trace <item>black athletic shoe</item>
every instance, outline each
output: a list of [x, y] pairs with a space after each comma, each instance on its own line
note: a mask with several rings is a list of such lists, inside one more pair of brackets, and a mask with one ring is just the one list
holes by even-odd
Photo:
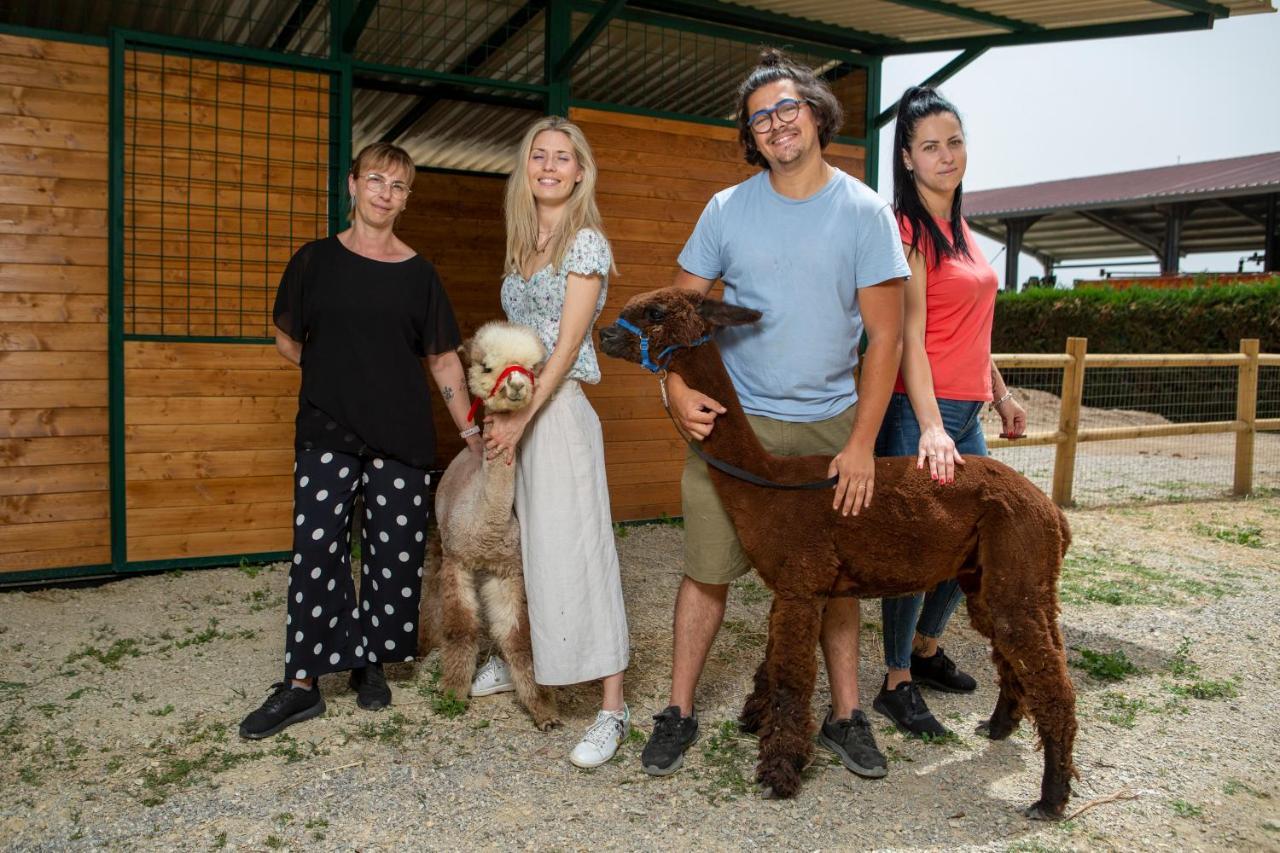
[[291, 725], [323, 714], [326, 706], [317, 684], [311, 690], [293, 686], [288, 682], [280, 682], [272, 685], [272, 692], [259, 708], [250, 713], [242, 722], [239, 728], [239, 735], [244, 738], [259, 739], [271, 736]]
[[819, 735], [820, 742], [838, 756], [846, 768], [857, 775], [867, 778], [883, 778], [887, 773], [887, 761], [877, 747], [867, 716], [860, 710], [854, 710], [850, 719], [832, 720], [829, 712], [823, 723]]
[[682, 765], [683, 753], [698, 740], [698, 725], [696, 712], [687, 717], [681, 717], [679, 707], [672, 705], [653, 717], [655, 724], [653, 731], [642, 752], [642, 763], [645, 773], [654, 776], [664, 776], [673, 773]]
[[957, 666], [945, 653], [942, 647], [938, 647], [936, 653], [931, 657], [921, 657], [913, 653], [911, 657], [910, 672], [914, 682], [945, 692], [960, 693], [971, 693], [977, 688], [976, 680], [970, 675], [959, 670]]
[[925, 703], [915, 682], [903, 682], [892, 690], [887, 690], [887, 676], [873, 703], [873, 708], [893, 721], [900, 731], [913, 737], [944, 737], [951, 734], [950, 730], [938, 722]]
[[369, 664], [364, 667], [350, 670], [349, 686], [357, 692], [357, 705], [366, 710], [379, 710], [390, 705], [392, 697], [381, 664]]

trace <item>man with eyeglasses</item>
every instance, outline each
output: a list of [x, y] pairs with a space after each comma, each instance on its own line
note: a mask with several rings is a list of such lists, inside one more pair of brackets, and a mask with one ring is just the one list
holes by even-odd
[[[823, 151], [843, 122], [840, 105], [824, 82], [777, 51], [767, 50], [739, 89], [738, 129], [747, 162], [762, 167], [758, 175], [716, 194], [706, 207], [679, 257], [675, 285], [706, 294], [720, 278], [727, 301], [763, 311], [763, 319], [754, 326], [719, 329], [716, 340], [754, 430], [769, 452], [787, 455], [835, 454], [827, 475], [838, 476], [832, 511], [856, 514], [873, 501], [874, 442], [896, 378], [902, 346], [903, 279], [910, 275], [890, 206], [866, 185], [824, 161]], [[729, 583], [751, 569], [701, 460], [689, 453], [682, 480], [686, 567], [675, 606], [672, 687], [669, 706], [655, 717], [655, 727], [641, 757], [646, 773], [665, 776], [680, 767], [683, 753], [698, 737], [693, 693], [724, 614]], [[822, 725], [820, 739], [853, 772], [868, 778], [884, 777], [888, 768], [859, 704], [857, 683], [859, 610], [857, 599], [833, 597], [825, 610], [821, 639], [831, 687], [832, 710]], [[682, 429], [700, 441], [708, 436], [725, 407], [673, 375], [667, 378], [671, 409]], [[852, 376], [864, 328], [868, 341], [857, 390]]]

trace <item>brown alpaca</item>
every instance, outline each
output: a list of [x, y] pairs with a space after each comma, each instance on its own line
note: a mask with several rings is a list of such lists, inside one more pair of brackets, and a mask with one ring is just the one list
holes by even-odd
[[[973, 627], [990, 640], [1001, 691], [993, 715], [979, 730], [995, 741], [1008, 737], [1026, 711], [1036, 722], [1045, 762], [1040, 797], [1024, 814], [1039, 819], [1060, 818], [1070, 793], [1075, 720], [1074, 697], [1058, 622], [1057, 580], [1070, 537], [1066, 518], [1046, 496], [1016, 471], [991, 458], [968, 457], [952, 485], [940, 486], [915, 468], [915, 457], [877, 459], [874, 503], [855, 517], [833, 511], [831, 490], [786, 491], [755, 486], [711, 468], [710, 476], [751, 562], [773, 594], [766, 652], [739, 720], [743, 729], [761, 736], [756, 779], [770, 794], [787, 798], [798, 793], [801, 770], [808, 764], [815, 727], [810, 706], [817, 673], [816, 650], [825, 605], [832, 596], [887, 597], [929, 590], [945, 578], [959, 578]], [[802, 483], [826, 479], [830, 456], [782, 457], [767, 454], [750, 427], [714, 342], [698, 344], [717, 327], [754, 323], [762, 314], [673, 287], [632, 298], [621, 315], [647, 338], [650, 360], [669, 361], [669, 369], [728, 408], [702, 446], [708, 455], [778, 483]], [[616, 324], [600, 331], [601, 349], [608, 355], [642, 363], [640, 336]]]
[[[437, 645], [441, 648], [443, 690], [462, 700], [469, 695], [481, 634], [480, 599], [492, 639], [510, 668], [518, 697], [541, 731], [560, 724], [552, 691], [534, 682], [528, 610], [524, 591], [519, 526], [513, 514], [515, 473], [514, 461], [481, 459], [465, 448], [449, 465], [439, 483], [435, 497], [436, 529], [429, 542], [428, 573], [421, 608], [420, 658]], [[515, 411], [529, 405], [533, 395], [532, 368], [545, 358], [545, 349], [532, 329], [507, 323], [493, 322], [483, 325], [463, 347], [470, 391], [491, 411]], [[507, 371], [513, 365], [523, 370]]]

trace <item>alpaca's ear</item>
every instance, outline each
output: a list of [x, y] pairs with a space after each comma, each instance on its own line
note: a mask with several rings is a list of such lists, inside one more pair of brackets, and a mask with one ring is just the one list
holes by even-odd
[[759, 311], [723, 302], [718, 300], [707, 298], [700, 303], [697, 310], [700, 316], [711, 325], [715, 327], [723, 327], [750, 324], [759, 320], [762, 315]]

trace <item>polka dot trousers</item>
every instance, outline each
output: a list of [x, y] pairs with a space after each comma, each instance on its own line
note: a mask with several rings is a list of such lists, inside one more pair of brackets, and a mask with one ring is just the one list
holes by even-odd
[[[374, 663], [412, 661], [416, 648], [426, 529], [429, 514], [428, 473], [391, 460], [307, 449], [297, 453], [295, 469], [294, 517], [294, 554], [288, 584], [285, 666], [285, 678], [304, 679]], [[357, 603], [350, 563], [351, 515], [356, 494], [363, 492], [366, 515], [362, 522], [360, 595]]]

